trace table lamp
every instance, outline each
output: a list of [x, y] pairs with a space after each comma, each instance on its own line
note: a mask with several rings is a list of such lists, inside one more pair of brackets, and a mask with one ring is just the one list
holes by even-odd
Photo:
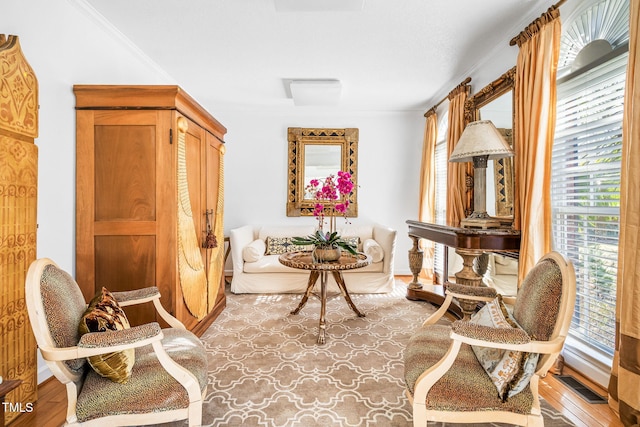
[[486, 211], [486, 169], [488, 160], [513, 156], [514, 152], [492, 122], [488, 120], [482, 120], [469, 123], [463, 132], [450, 157], [448, 162], [466, 162], [473, 161], [474, 171], [474, 210], [472, 214], [460, 222], [461, 227], [486, 229], [500, 227], [500, 221], [488, 215]]

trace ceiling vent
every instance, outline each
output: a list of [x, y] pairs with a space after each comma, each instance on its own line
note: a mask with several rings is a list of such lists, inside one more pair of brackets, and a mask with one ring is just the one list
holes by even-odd
[[340, 81], [336, 79], [325, 79], [323, 80], [291, 80], [289, 84], [291, 95], [296, 106], [331, 106], [336, 105], [340, 102], [342, 86]]
[[277, 12], [314, 12], [337, 11], [362, 11], [364, 6], [364, 0], [274, 0], [275, 8]]

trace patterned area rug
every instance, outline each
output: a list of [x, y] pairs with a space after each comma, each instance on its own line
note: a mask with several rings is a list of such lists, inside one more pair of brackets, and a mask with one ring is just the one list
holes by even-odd
[[[393, 293], [380, 295], [352, 295], [353, 302], [367, 317], [358, 318], [340, 295], [330, 297], [327, 304], [327, 336], [325, 345], [316, 344], [320, 306], [319, 299], [311, 298], [298, 315], [289, 314], [300, 302], [301, 294], [259, 295], [227, 295], [227, 307], [202, 337], [210, 356], [209, 388], [204, 407], [203, 426], [286, 427], [342, 426], [347, 427], [376, 426], [412, 426], [411, 408], [404, 394], [403, 373], [403, 351], [412, 332], [434, 309], [429, 303], [406, 300], [406, 285], [398, 281]], [[545, 426], [571, 426], [571, 422], [557, 413], [544, 401]]]

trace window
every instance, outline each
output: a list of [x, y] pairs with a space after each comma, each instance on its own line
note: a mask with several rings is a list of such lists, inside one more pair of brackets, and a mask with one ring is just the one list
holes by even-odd
[[[628, 51], [627, 38], [620, 36], [620, 25], [616, 25], [616, 45], [605, 40], [584, 40], [583, 49], [574, 57], [582, 61], [588, 58], [588, 64], [579, 68], [561, 60], [560, 64], [565, 66], [561, 72], [570, 73], [558, 80], [557, 122], [552, 158], [552, 180], [551, 189], [553, 238], [555, 249], [567, 255], [573, 263], [576, 271], [577, 290], [576, 305], [569, 335], [588, 348], [610, 358], [614, 350], [618, 236], [619, 230], [619, 204], [623, 106]], [[623, 20], [629, 9], [624, 10], [624, 0], [599, 1], [587, 9], [587, 16], [609, 4], [615, 5]], [[565, 46], [576, 34], [570, 25], [564, 38]], [[602, 50], [602, 41], [607, 44]]]
[[[447, 140], [446, 142], [448, 127], [448, 112], [444, 113], [438, 124], [438, 133], [435, 151], [435, 158], [436, 178], [435, 176], [436, 199], [435, 203], [436, 209], [435, 221], [444, 223], [446, 220], [446, 206], [447, 184]], [[445, 246], [441, 244], [436, 244], [434, 256], [434, 269], [436, 277], [440, 277], [440, 284], [446, 279], [443, 277], [444, 269], [444, 250]]]

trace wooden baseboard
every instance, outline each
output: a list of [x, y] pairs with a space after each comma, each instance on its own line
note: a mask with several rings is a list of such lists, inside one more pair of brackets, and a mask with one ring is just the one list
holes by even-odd
[[226, 297], [224, 293], [222, 293], [222, 297], [218, 299], [214, 308], [209, 314], [194, 326], [191, 330], [196, 336], [200, 337], [209, 327], [213, 322], [220, 314], [226, 306]]

